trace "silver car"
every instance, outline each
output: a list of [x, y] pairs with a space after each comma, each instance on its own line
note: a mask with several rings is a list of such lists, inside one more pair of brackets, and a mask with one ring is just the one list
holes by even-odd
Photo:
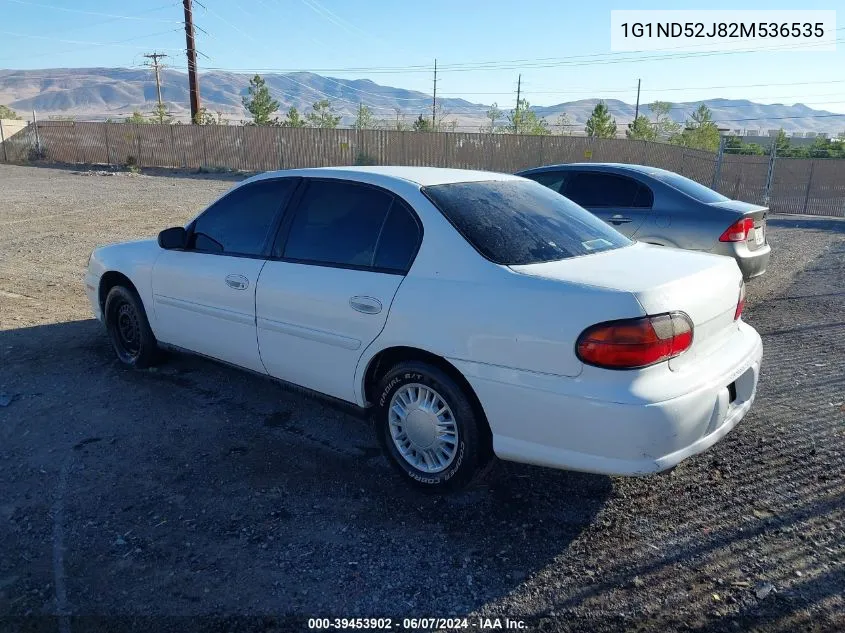
[[627, 236], [642, 242], [731, 256], [736, 260], [746, 280], [764, 274], [769, 260], [771, 250], [766, 238], [766, 220], [769, 208], [730, 199], [688, 178], [667, 170], [639, 165], [604, 163], [576, 163], [535, 168], [516, 174], [549, 187], [580, 205]]

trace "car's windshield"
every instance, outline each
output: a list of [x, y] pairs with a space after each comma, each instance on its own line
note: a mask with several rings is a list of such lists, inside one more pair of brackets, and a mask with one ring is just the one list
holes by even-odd
[[653, 177], [676, 189], [702, 203], [712, 203], [728, 201], [730, 199], [715, 191], [690, 179], [673, 172], [662, 170], [658, 170], [649, 174]]
[[496, 263], [507, 265], [530, 264], [564, 259], [627, 246], [632, 242], [581, 207], [566, 198], [535, 182], [526, 180], [506, 180], [454, 183], [424, 187], [423, 191], [467, 240], [486, 258]]

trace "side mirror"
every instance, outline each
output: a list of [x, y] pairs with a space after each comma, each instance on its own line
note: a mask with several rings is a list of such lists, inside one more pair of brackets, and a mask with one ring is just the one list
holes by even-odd
[[161, 231], [158, 236], [158, 245], [163, 249], [170, 250], [186, 248], [187, 243], [187, 233], [184, 227], [173, 227]]

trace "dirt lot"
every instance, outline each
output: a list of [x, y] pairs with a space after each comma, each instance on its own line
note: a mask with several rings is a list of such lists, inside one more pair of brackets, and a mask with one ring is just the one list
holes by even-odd
[[95, 244], [149, 235], [186, 220], [232, 183], [216, 179], [86, 174], [64, 170], [0, 165], [0, 395], [0, 476], [0, 631], [282, 631], [307, 629], [306, 617], [391, 616], [398, 630], [404, 617], [481, 616], [522, 620], [528, 630], [747, 631], [845, 631], [845, 221], [784, 217], [771, 220], [769, 238], [775, 250], [768, 275], [752, 283], [746, 319], [764, 335], [765, 354], [758, 399], [748, 417], [720, 444], [667, 474], [640, 479], [609, 478], [500, 463], [483, 486], [445, 498], [424, 497], [406, 488], [389, 469], [366, 422], [315, 399], [209, 361], [176, 355], [155, 371], [128, 371], [119, 367], [98, 324], [91, 319], [80, 281], [87, 256]]

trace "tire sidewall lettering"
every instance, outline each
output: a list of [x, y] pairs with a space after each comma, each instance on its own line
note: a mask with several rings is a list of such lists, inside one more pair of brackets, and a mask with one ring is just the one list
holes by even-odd
[[[465, 458], [465, 442], [461, 436], [457, 455], [453, 462], [447, 470], [433, 476], [424, 474], [409, 466], [401, 457], [397, 457], [408, 477], [422, 484], [434, 486], [442, 484], [449, 481], [458, 473]], [[416, 382], [437, 388], [437, 383], [416, 372], [404, 372], [400, 375], [394, 376], [385, 386], [379, 398], [378, 405], [381, 410], [382, 415], [387, 415], [386, 406], [391, 396], [398, 388], [407, 383]], [[385, 424], [385, 442], [393, 452], [392, 442]]]

